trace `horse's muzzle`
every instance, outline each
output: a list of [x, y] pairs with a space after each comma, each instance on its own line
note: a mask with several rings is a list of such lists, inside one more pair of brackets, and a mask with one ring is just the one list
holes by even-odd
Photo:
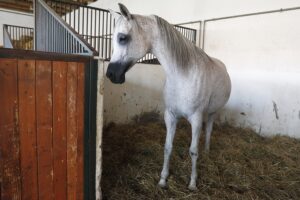
[[115, 63], [109, 63], [107, 70], [106, 75], [111, 81], [112, 82], [117, 84], [121, 84], [125, 82], [125, 74], [131, 66], [131, 62], [123, 64], [118, 62], [113, 62]]

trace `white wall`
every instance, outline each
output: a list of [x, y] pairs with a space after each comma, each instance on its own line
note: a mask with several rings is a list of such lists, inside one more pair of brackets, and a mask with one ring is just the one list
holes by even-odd
[[[134, 116], [138, 115], [143, 112], [149, 112], [154, 110], [159, 111], [162, 115], [164, 108], [164, 106], [162, 94], [162, 90], [164, 83], [165, 78], [162, 67], [159, 65], [141, 64], [136, 64], [130, 71], [126, 73], [126, 82], [123, 84], [113, 84], [109, 79], [105, 77], [104, 84], [104, 119], [106, 124], [110, 122], [122, 123], [129, 122]], [[108, 64], [109, 63], [105, 63], [105, 71]]]
[[[226, 109], [222, 115], [222, 119], [227, 121], [231, 124], [238, 126], [251, 128], [266, 135], [277, 134], [277, 133], [300, 137], [300, 36], [300, 27], [295, 24], [299, 24], [300, 14], [300, 10], [247, 17], [217, 21], [208, 22], [206, 26], [205, 45], [205, 50], [209, 54], [219, 58], [226, 64], [232, 79], [232, 92], [231, 97]], [[277, 106], [277, 118], [275, 111]]]
[[30, 14], [21, 12], [17, 12], [9, 10], [1, 9], [0, 7], [0, 46], [4, 45], [3, 44], [3, 24], [14, 25], [28, 27], [34, 28], [34, 21], [33, 14]]

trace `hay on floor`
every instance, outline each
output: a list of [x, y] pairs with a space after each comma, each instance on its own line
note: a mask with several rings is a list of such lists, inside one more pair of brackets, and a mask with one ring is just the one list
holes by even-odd
[[208, 156], [203, 150], [204, 133], [201, 138], [200, 153], [198, 164], [198, 191], [192, 192], [187, 189], [190, 174], [191, 162], [188, 152], [191, 135], [190, 125], [182, 120], [178, 125], [173, 147], [173, 151], [170, 166], [170, 176], [168, 180], [169, 189], [162, 189], [157, 186], [163, 161], [163, 156], [165, 136], [165, 127], [164, 123], [149, 119], [150, 122], [141, 122], [124, 125], [111, 125], [105, 128], [103, 138], [103, 166], [102, 187], [104, 199], [112, 200], [175, 199], [246, 199], [300, 199], [300, 141], [286, 137], [278, 136], [271, 138], [264, 138], [249, 130], [224, 126], [215, 126], [211, 140], [211, 150]]

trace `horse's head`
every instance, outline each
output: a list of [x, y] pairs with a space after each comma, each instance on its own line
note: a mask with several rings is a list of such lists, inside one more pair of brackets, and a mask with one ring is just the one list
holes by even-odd
[[115, 29], [113, 36], [113, 53], [107, 70], [106, 75], [113, 83], [120, 83], [120, 84], [125, 82], [125, 73], [141, 58], [148, 52], [150, 48], [150, 44], [149, 40], [146, 35], [145, 31], [143, 30], [138, 22], [137, 18], [142, 17], [140, 16], [132, 15], [124, 5], [119, 4], [121, 14], [113, 11], [110, 11], [116, 21]]

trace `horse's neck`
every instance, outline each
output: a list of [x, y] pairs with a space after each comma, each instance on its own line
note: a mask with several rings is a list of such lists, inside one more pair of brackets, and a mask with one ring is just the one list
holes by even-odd
[[164, 39], [163, 37], [159, 36], [155, 38], [155, 40], [152, 45], [152, 52], [157, 58], [166, 73], [166, 76], [172, 76], [172, 74], [179, 70], [179, 67], [177, 62], [171, 57], [172, 53], [165, 44]]
[[[179, 62], [178, 64], [178, 59], [174, 59], [172, 55], [173, 55], [173, 53], [174, 49], [170, 49], [166, 43], [168, 39], [166, 35], [162, 35], [159, 31], [155, 31], [151, 33], [153, 33], [155, 37], [151, 37], [153, 38], [152, 45], [152, 49], [151, 53], [153, 53], [157, 58], [164, 69], [165, 73], [166, 71], [166, 76], [173, 77], [174, 77], [174, 73], [178, 74], [183, 73], [190, 70], [194, 71], [195, 70], [199, 70], [201, 66], [197, 65], [194, 64], [196, 63], [200, 64], [201, 60], [196, 60], [196, 57], [192, 56], [193, 55], [197, 54], [197, 59], [202, 58], [203, 62], [205, 60], [204, 56], [208, 56], [203, 52], [203, 56], [201, 52], [202, 50], [195, 51], [194, 47], [191, 46], [186, 50], [191, 51], [181, 56], [186, 56], [188, 61], [183, 64]], [[185, 75], [187, 74], [186, 72]], [[187, 73], [190, 74], [192, 73]]]

